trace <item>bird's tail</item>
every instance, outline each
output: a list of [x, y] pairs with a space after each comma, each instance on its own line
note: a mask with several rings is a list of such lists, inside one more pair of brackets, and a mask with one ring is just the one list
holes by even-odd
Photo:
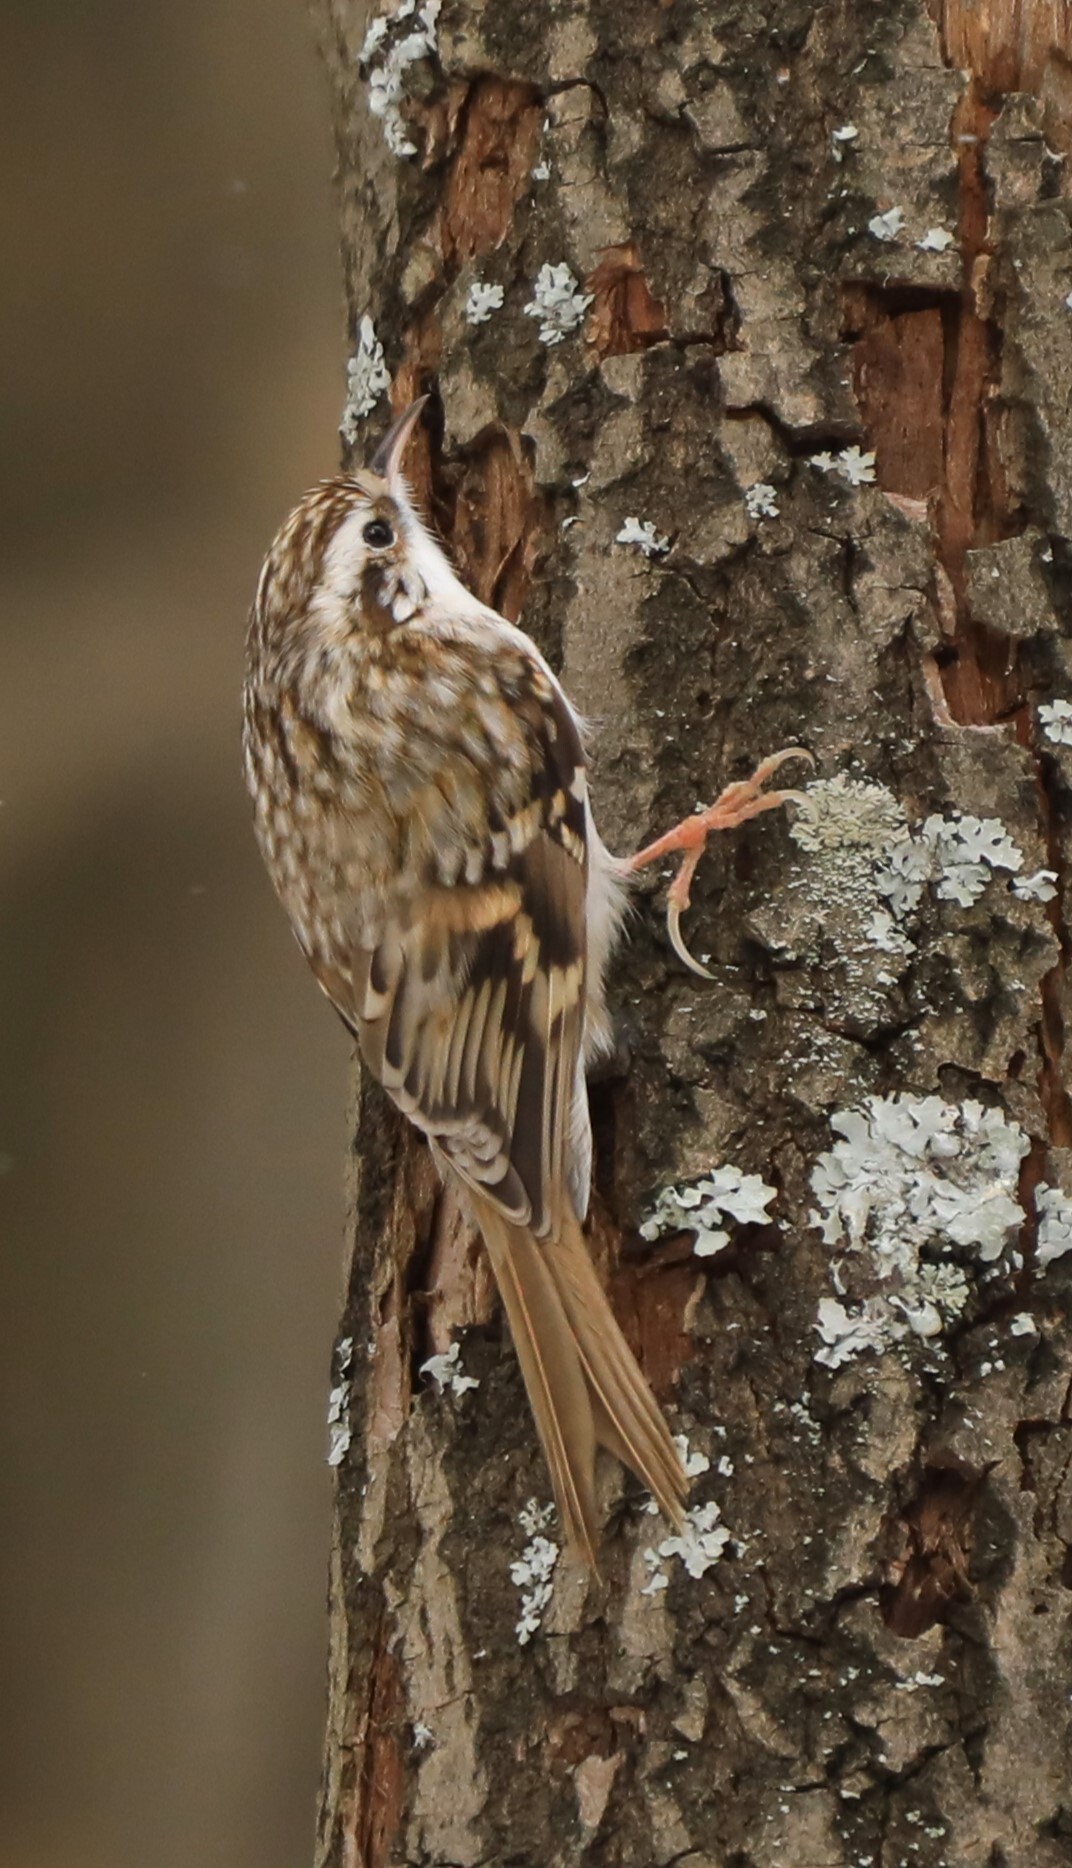
[[559, 1512], [568, 1541], [595, 1567], [598, 1530], [594, 1481], [596, 1445], [603, 1445], [642, 1479], [671, 1523], [681, 1524], [687, 1485], [681, 1461], [660, 1409], [616, 1321], [590, 1259], [579, 1224], [569, 1206], [552, 1236], [544, 1239], [506, 1221], [488, 1201], [470, 1196], [507, 1314], [539, 1435], [546, 1455]]

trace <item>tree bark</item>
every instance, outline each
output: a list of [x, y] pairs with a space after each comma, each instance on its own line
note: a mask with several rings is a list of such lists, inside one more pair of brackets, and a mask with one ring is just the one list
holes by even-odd
[[1072, 1435], [1069, 1412], [1072, 1126], [1064, 1053], [1069, 937], [1065, 919], [1072, 693], [1072, 264], [1066, 156], [1072, 136], [1072, 29], [1067, 5], [863, 0], [617, 1], [447, 0], [439, 19], [398, 9], [381, 30], [358, 0], [318, 0], [334, 100], [346, 289], [357, 357], [346, 429], [359, 459], [389, 419], [376, 346], [384, 346], [394, 407], [433, 391], [433, 443], [415, 451], [414, 482], [471, 587], [531, 632], [592, 724], [593, 798], [605, 840], [627, 853], [784, 744], [815, 753], [807, 803], [724, 839], [702, 862], [687, 926], [715, 981], [688, 978], [667, 950], [657, 876], [645, 888], [615, 977], [621, 1057], [592, 1089], [597, 1164], [590, 1233], [618, 1312], [696, 1467], [693, 1525], [677, 1549], [634, 1485], [608, 1466], [601, 1577], [553, 1559], [547, 1480], [485, 1263], [415, 1138], [373, 1087], [358, 1088], [350, 1271], [333, 1403], [339, 1505], [332, 1567], [330, 1715], [317, 1863], [337, 1868], [449, 1863], [794, 1868], [1054, 1868], [1072, 1853], [1067, 1744]]

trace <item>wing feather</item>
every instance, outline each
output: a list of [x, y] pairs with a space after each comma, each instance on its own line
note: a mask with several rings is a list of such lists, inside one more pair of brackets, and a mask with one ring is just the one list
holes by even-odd
[[439, 1148], [463, 1181], [497, 1205], [504, 1219], [546, 1234], [561, 1189], [574, 1112], [584, 1011], [587, 865], [582, 754], [575, 724], [559, 694], [553, 690], [525, 700], [531, 761], [526, 791], [510, 814], [493, 807], [472, 831], [473, 843], [460, 872], [469, 879], [448, 888], [432, 877], [424, 889], [384, 903], [375, 942], [353, 956], [354, 997], [343, 1014], [356, 1024], [365, 1061], [394, 1099]]

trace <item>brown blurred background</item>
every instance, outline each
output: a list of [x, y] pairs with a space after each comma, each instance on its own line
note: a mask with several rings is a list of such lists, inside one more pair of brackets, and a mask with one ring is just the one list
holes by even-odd
[[11, 1868], [291, 1868], [310, 1859], [321, 1732], [328, 1509], [324, 1414], [339, 1269], [348, 1046], [301, 965], [251, 845], [237, 748], [243, 624], [264, 548], [295, 496], [336, 464], [344, 364], [326, 91], [308, 22], [297, 0], [22, 1], [5, 8], [3, 391], [0, 642], [0, 1433], [2, 1468], [0, 1863]]

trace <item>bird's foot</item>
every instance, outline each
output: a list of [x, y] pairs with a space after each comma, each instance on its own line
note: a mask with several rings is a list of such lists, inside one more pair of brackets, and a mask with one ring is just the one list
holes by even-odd
[[664, 856], [684, 852], [684, 859], [668, 893], [667, 928], [675, 953], [694, 974], [711, 979], [710, 971], [694, 959], [686, 947], [680, 928], [680, 917], [689, 904], [692, 879], [711, 832], [735, 828], [756, 816], [789, 802], [802, 802], [803, 794], [796, 790], [763, 791], [764, 784], [788, 759], [803, 758], [814, 764], [813, 755], [802, 747], [788, 747], [762, 761], [749, 779], [729, 784], [712, 805], [696, 812], [626, 861], [625, 868], [631, 873]]

